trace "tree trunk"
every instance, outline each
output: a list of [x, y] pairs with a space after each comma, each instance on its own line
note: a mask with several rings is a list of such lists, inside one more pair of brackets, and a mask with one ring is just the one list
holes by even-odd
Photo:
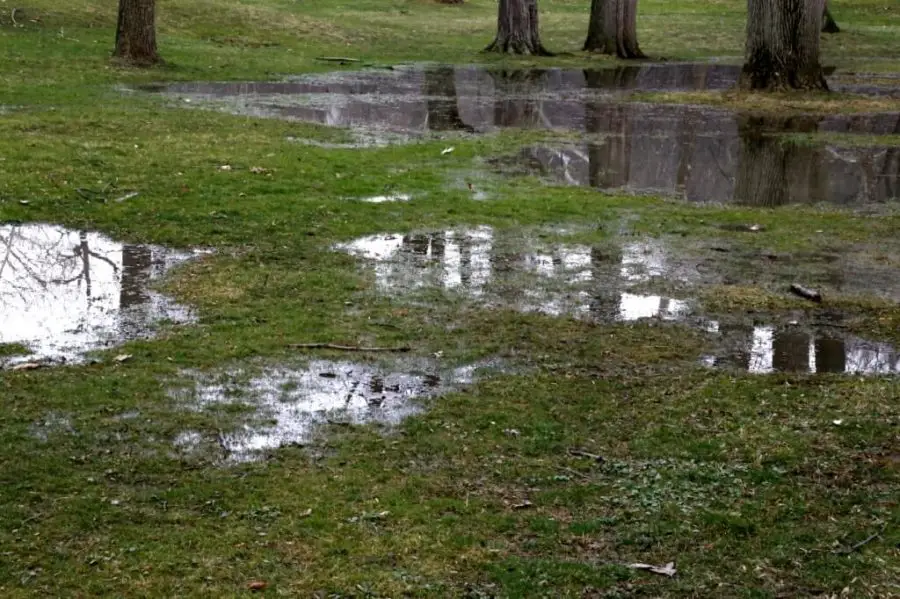
[[745, 61], [739, 83], [741, 89], [770, 91], [791, 89], [828, 90], [819, 58], [819, 41], [823, 12], [824, 0], [748, 0], [748, 17]]
[[155, 30], [155, 0], [119, 0], [119, 10], [114, 57], [135, 66], [151, 66], [162, 62], [157, 50]]
[[459, 112], [455, 80], [455, 70], [451, 67], [438, 67], [424, 71], [424, 86], [426, 98], [427, 114], [427, 128], [432, 131], [449, 131], [460, 130], [474, 133], [474, 128], [464, 123], [461, 118]]
[[840, 29], [838, 25], [831, 14], [826, 0], [824, 7], [823, 20], [823, 24], [822, 31], [826, 33], [839, 33]]
[[484, 51], [494, 52], [543, 56], [553, 55], [543, 47], [540, 41], [538, 26], [538, 19], [537, 0], [499, 0], [498, 29], [495, 39]]
[[638, 0], [592, 0], [588, 34], [582, 50], [610, 54], [614, 54], [623, 59], [646, 58], [638, 46], [636, 29], [637, 7]]

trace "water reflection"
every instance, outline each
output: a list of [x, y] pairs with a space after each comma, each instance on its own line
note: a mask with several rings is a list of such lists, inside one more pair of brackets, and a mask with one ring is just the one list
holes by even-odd
[[[268, 369], [248, 379], [243, 371], [232, 371], [217, 376], [199, 377], [194, 388], [177, 394], [179, 398], [198, 408], [237, 403], [245, 403], [255, 408], [253, 418], [234, 431], [221, 434], [218, 442], [230, 461], [244, 461], [256, 459], [266, 450], [311, 442], [319, 427], [328, 424], [368, 424], [396, 425], [421, 410], [421, 400], [446, 391], [457, 385], [472, 383], [477, 370], [491, 365], [478, 363], [444, 371], [434, 364], [427, 364], [420, 368], [389, 370], [366, 364], [317, 360], [302, 368], [277, 367]], [[198, 434], [188, 432], [175, 439], [178, 446], [200, 443]]]
[[835, 131], [900, 133], [900, 115], [769, 118], [744, 116], [687, 106], [588, 103], [587, 131], [593, 135], [586, 142], [558, 148], [540, 146], [528, 148], [504, 163], [504, 168], [545, 175], [569, 185], [589, 186], [610, 191], [663, 194], [694, 202], [733, 202], [747, 205], [776, 206], [792, 203], [813, 204], [823, 202], [846, 206], [900, 200], [900, 147], [836, 148], [786, 140], [775, 133], [802, 134]]
[[739, 346], [745, 349], [723, 360], [755, 373], [790, 372], [864, 374], [900, 374], [900, 353], [890, 345], [866, 340], [851, 336], [840, 336], [828, 331], [812, 332], [793, 327], [781, 328], [767, 325], [748, 327], [735, 327], [729, 332], [733, 338], [745, 340]]
[[639, 286], [647, 283], [676, 280], [685, 285], [702, 283], [698, 271], [689, 260], [674, 260], [664, 243], [656, 239], [638, 239], [616, 246], [593, 247], [589, 245], [545, 243], [533, 237], [509, 237], [487, 226], [467, 229], [405, 234], [374, 235], [337, 245], [337, 249], [368, 260], [373, 270], [376, 289], [385, 295], [398, 296], [422, 290], [442, 289], [486, 306], [608, 322], [629, 322], [647, 319], [678, 321], [700, 328], [712, 335], [722, 352], [706, 361], [738, 366], [751, 372], [797, 371], [881, 374], [900, 372], [897, 352], [889, 346], [821, 331], [809, 333], [794, 327], [784, 329], [773, 326], [745, 326], [707, 319], [695, 314], [689, 299], [641, 292]]
[[100, 234], [75, 231], [52, 225], [0, 225], [0, 344], [25, 344], [33, 353], [28, 359], [77, 359], [84, 351], [102, 348], [127, 340], [147, 336], [154, 322], [164, 320], [186, 322], [192, 319], [190, 310], [153, 291], [150, 284], [175, 264], [190, 257], [156, 247], [120, 244]]

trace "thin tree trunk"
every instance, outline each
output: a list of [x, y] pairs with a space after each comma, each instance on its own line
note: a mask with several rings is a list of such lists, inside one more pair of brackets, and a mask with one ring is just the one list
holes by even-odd
[[495, 39], [484, 51], [494, 52], [543, 56], [553, 55], [542, 46], [539, 35], [537, 0], [500, 0], [498, 12], [498, 30]]
[[621, 59], [646, 58], [638, 46], [636, 29], [637, 7], [638, 0], [592, 0], [588, 34], [582, 50], [610, 54], [615, 54]]
[[745, 62], [740, 79], [740, 88], [747, 90], [777, 90], [794, 89], [827, 90], [827, 85], [819, 59], [819, 40], [823, 14], [824, 0], [748, 0], [748, 17]]
[[119, 0], [119, 9], [114, 57], [135, 66], [151, 66], [162, 62], [157, 50], [155, 30], [155, 0]]
[[838, 25], [831, 14], [826, 0], [824, 7], [823, 20], [823, 24], [822, 31], [826, 33], [839, 33], [840, 29]]

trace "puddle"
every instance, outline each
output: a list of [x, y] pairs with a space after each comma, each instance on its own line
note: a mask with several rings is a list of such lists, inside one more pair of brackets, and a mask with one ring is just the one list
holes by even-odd
[[101, 234], [70, 230], [59, 226], [43, 224], [0, 225], [0, 344], [22, 344], [31, 350], [31, 355], [14, 357], [11, 361], [32, 360], [68, 362], [81, 360], [88, 351], [102, 349], [130, 340], [150, 336], [155, 324], [164, 321], [186, 323], [194, 319], [191, 310], [152, 290], [152, 284], [163, 276], [173, 266], [191, 258], [192, 254], [169, 251], [161, 247], [118, 243]]
[[[142, 91], [162, 94], [177, 99], [182, 105], [204, 105], [241, 115], [302, 121], [369, 132], [376, 131], [413, 135], [435, 132], [477, 133], [512, 127], [590, 132], [590, 104], [600, 101], [622, 100], [624, 94], [641, 91], [725, 90], [736, 84], [741, 67], [731, 65], [684, 63], [637, 65], [603, 69], [561, 69], [499, 70], [476, 66], [451, 67], [441, 66], [415, 67], [310, 75], [279, 82], [186, 82], [141, 87]], [[866, 79], [860, 86], [860, 91], [891, 93], [897, 89], [889, 84], [881, 87]], [[856, 81], [834, 78], [831, 86], [837, 91], [855, 91]]]
[[[176, 393], [179, 399], [201, 409], [218, 405], [245, 404], [253, 408], [254, 413], [248, 422], [235, 431], [220, 434], [217, 443], [228, 461], [246, 461], [261, 458], [265, 451], [280, 447], [310, 443], [323, 426], [342, 426], [374, 423], [390, 427], [421, 411], [426, 400], [465, 384], [472, 383], [481, 370], [494, 368], [488, 361], [447, 370], [432, 362], [417, 365], [411, 362], [399, 363], [388, 369], [366, 364], [317, 360], [302, 368], [279, 367], [267, 369], [253, 377], [239, 370], [216, 376], [198, 378], [195, 388]], [[203, 438], [195, 431], [186, 431], [175, 438], [175, 445], [183, 450], [200, 444]]]
[[373, 203], [377, 204], [381, 203], [406, 202], [412, 199], [411, 194], [395, 193], [390, 193], [392, 194], [357, 198], [357, 200], [366, 203]]
[[709, 365], [726, 365], [761, 374], [780, 372], [866, 374], [900, 374], [900, 352], [890, 345], [866, 340], [847, 335], [843, 336], [836, 331], [821, 330], [812, 332], [793, 326], [780, 327], [767, 325], [747, 327], [733, 327], [725, 331], [728, 343], [736, 348], [722, 357], [708, 357], [703, 360]]
[[[366, 260], [373, 272], [375, 289], [381, 294], [416, 302], [417, 293], [436, 289], [489, 308], [499, 308], [603, 322], [633, 322], [641, 320], [676, 321], [705, 331], [718, 349], [715, 355], [704, 360], [709, 364], [736, 367], [759, 373], [783, 370], [799, 361], [782, 357], [804, 346], [807, 371], [870, 374], [900, 373], [900, 355], [888, 345], [846, 336], [832, 327], [816, 327], [809, 332], [797, 327], [779, 328], [774, 324], [745, 327], [698, 314], [691, 298], [692, 291], [705, 284], [720, 284], [727, 279], [728, 259], [717, 257], [673, 256], [664, 242], [655, 238], [594, 246], [544, 242], [533, 236], [515, 236], [484, 227], [423, 233], [373, 235], [335, 246], [339, 250]], [[876, 286], [886, 278], [856, 266], [851, 258], [846, 267], [853, 272], [843, 273], [839, 264], [831, 264], [822, 276], [834, 278], [835, 283], [856, 291], [868, 288], [859, 286], [854, 274]], [[670, 287], [674, 282], [682, 297], [648, 293], [647, 286], [658, 282]], [[710, 268], [719, 268], [723, 272], [710, 272]], [[784, 268], [794, 270], [788, 262]]]
[[840, 206], [872, 205], [900, 200], [900, 147], [866, 147], [846, 148], [796, 143], [769, 133], [860, 132], [870, 131], [900, 133], [900, 114], [815, 117], [784, 119], [736, 116], [728, 112], [692, 107], [632, 103], [593, 105], [590, 109], [589, 140], [556, 148], [541, 146], [530, 147], [509, 158], [495, 161], [504, 172], [544, 176], [566, 185], [588, 186], [607, 191], [664, 195], [697, 203], [731, 203], [759, 206], [827, 203]]

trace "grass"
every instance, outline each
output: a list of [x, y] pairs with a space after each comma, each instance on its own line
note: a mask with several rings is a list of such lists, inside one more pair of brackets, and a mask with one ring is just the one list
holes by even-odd
[[[375, 64], [428, 61], [523, 66], [545, 60], [478, 55], [492, 36], [495, 4], [481, 0], [450, 7], [422, 0], [304, 3], [285, 0], [168, 0], [159, 5], [160, 46], [169, 66], [144, 72], [115, 68], [108, 61], [115, 21], [113, 3], [31, 0], [11, 27], [6, 9], [0, 21], [0, 222], [50, 222], [103, 232], [119, 240], [216, 250], [175, 270], [160, 289], [197, 308], [199, 323], [182, 327], [161, 325], [158, 336], [96, 353], [94, 363], [0, 373], [0, 545], [0, 592], [5, 596], [244, 596], [253, 582], [264, 582], [263, 595], [354, 597], [761, 597], [825, 595], [888, 597], [900, 595], [898, 402], [897, 378], [781, 373], [760, 376], [699, 365], [713, 338], [701, 329], [655, 319], [621, 323], [523, 313], [432, 288], [396, 298], [379, 294], [373, 270], [331, 246], [366, 234], [492, 226], [511, 264], [530, 242], [544, 248], [582, 244], [616, 256], [625, 244], [650, 238], [668, 246], [677, 265], [706, 265], [699, 282], [651, 280], [646, 291], [688, 293], [707, 315], [754, 321], [843, 317], [848, 331], [899, 344], [900, 317], [891, 281], [870, 276], [897, 273], [897, 211], [860, 212], [812, 206], [782, 207], [692, 206], [650, 197], [615, 196], [485, 172], [484, 160], [548, 138], [527, 130], [451, 139], [456, 151], [444, 156], [445, 138], [365, 150], [302, 145], [288, 140], [345, 141], [345, 131], [185, 108], [143, 95], [123, 93], [122, 87], [163, 80], [264, 79], [337, 67], [314, 60], [319, 55], [354, 55]], [[245, 407], [187, 411], [170, 390], [193, 383], [191, 371], [215, 376], [229, 369], [302, 364], [313, 358], [349, 359], [347, 354], [300, 352], [289, 343], [314, 342], [413, 346], [413, 357], [458, 364], [499, 357], [510, 369], [430, 401], [428, 409], [385, 434], [371, 426], [328, 427], [313, 444], [270, 451], [260, 462], [225, 466], [217, 439], [247, 422]], [[739, 0], [670, 2], [643, 0], [638, 29], [644, 51], [666, 58], [740, 61], [745, 12]], [[825, 39], [825, 61], [847, 71], [900, 71], [900, 8], [886, 1], [833, 2], [843, 34]], [[540, 5], [545, 43], [564, 54], [545, 63], [578, 67], [613, 64], [612, 59], [578, 54], [589, 4], [558, 0]], [[891, 108], [868, 100], [780, 97], [737, 99], [761, 111], [837, 112]], [[789, 297], [784, 287], [797, 278], [824, 291], [822, 307]], [[410, 202], [372, 206], [347, 199], [381, 194], [387, 188], [415, 194]], [[678, 567], [673, 579], [625, 567], [637, 561]], [[461, 176], [493, 197], [472, 202], [465, 187], [447, 186]], [[195, 450], [174, 445], [186, 430], [203, 439]], [[874, 145], [897, 145], [891, 135], [866, 138]], [[844, 551], [880, 530], [881, 536], [854, 551]], [[6, 343], [0, 356], [20, 354], [24, 348]]]

